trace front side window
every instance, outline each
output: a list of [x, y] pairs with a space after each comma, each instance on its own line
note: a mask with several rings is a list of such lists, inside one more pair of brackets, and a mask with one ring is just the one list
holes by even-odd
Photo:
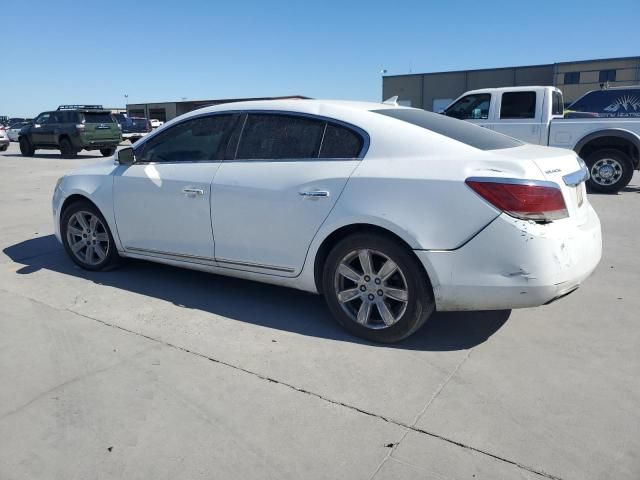
[[502, 98], [500, 112], [500, 119], [518, 119], [535, 118], [536, 104], [536, 92], [507, 92], [502, 94]]
[[49, 123], [51, 114], [48, 111], [47, 113], [43, 113], [37, 117], [37, 118], [34, 123], [37, 124], [44, 124]]
[[228, 137], [228, 133], [235, 117], [230, 115], [218, 115], [196, 118], [182, 122], [159, 133], [139, 147], [140, 151], [136, 151], [137, 162], [173, 162], [218, 160], [222, 159]]
[[317, 158], [324, 130], [325, 123], [321, 121], [304, 117], [289, 115], [250, 113], [247, 117], [240, 139], [236, 155], [236, 159], [302, 159]]
[[490, 94], [473, 94], [463, 97], [445, 110], [445, 115], [459, 119], [467, 120], [470, 119], [488, 119], [491, 96]]

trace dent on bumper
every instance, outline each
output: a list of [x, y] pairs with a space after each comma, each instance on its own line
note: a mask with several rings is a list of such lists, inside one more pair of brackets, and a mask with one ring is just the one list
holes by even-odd
[[437, 308], [442, 311], [512, 309], [543, 305], [576, 289], [595, 269], [601, 258], [602, 244], [600, 222], [592, 207], [588, 206], [587, 220], [580, 226], [570, 219], [544, 225], [518, 220], [503, 214], [463, 247], [452, 251], [416, 251], [432, 281]]

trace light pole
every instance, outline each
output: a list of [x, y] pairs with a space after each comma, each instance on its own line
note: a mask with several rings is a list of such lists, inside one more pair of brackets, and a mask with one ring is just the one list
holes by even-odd
[[127, 113], [127, 104], [129, 95], [126, 93], [124, 94], [125, 104], [125, 113]]

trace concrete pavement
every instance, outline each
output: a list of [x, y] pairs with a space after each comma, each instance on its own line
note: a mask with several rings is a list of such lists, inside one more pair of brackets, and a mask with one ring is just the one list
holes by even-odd
[[620, 196], [590, 196], [604, 224], [605, 255], [596, 273], [575, 294], [546, 307], [508, 312], [438, 314], [424, 329], [404, 343], [393, 346], [370, 345], [343, 332], [331, 318], [321, 298], [297, 291], [142, 262], [132, 262], [112, 272], [92, 273], [76, 268], [52, 236], [50, 197], [56, 178], [72, 168], [98, 160], [85, 152], [78, 159], [66, 160], [49, 151], [28, 160], [18, 155], [15, 143], [0, 159], [0, 385], [0, 478], [155, 478], [475, 478], [637, 479], [640, 475], [640, 384], [640, 368], [637, 289], [640, 261], [636, 254], [640, 223], [635, 212], [640, 201], [640, 174]]

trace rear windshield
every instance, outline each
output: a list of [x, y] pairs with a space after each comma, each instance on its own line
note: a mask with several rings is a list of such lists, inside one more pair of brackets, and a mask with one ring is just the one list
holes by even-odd
[[132, 124], [136, 126], [147, 126], [148, 120], [145, 118], [131, 118]]
[[491, 131], [464, 121], [417, 109], [380, 109], [372, 112], [388, 116], [423, 128], [481, 150], [493, 150], [517, 147], [523, 145], [519, 140]]
[[616, 89], [596, 91], [589, 92], [568, 107], [570, 111], [593, 113], [596, 116], [606, 118], [640, 118], [640, 89]]
[[84, 112], [83, 115], [86, 123], [115, 123], [115, 120], [110, 112]]

